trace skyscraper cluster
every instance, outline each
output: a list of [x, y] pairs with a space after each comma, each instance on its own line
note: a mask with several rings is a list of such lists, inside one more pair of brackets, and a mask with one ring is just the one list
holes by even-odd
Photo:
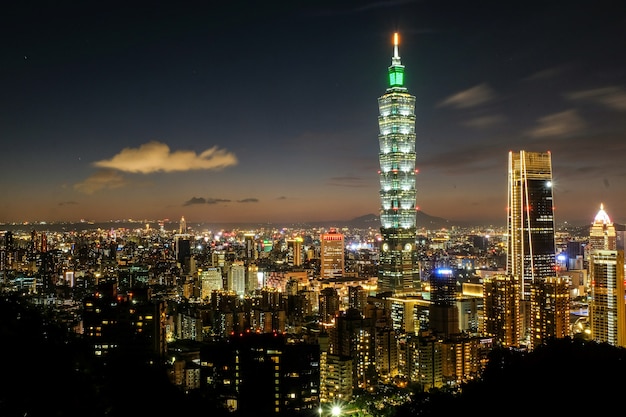
[[597, 341], [608, 343], [615, 346], [626, 347], [626, 315], [624, 273], [624, 231], [618, 231], [601, 204], [600, 209], [596, 215], [590, 230], [589, 243], [589, 268], [591, 284], [591, 298], [589, 315], [592, 338]]
[[[13, 286], [44, 304], [60, 294], [93, 291], [81, 300], [80, 328], [92, 352], [104, 362], [122, 349], [153, 360], [168, 358], [170, 380], [185, 391], [200, 391], [215, 398], [229, 410], [266, 415], [311, 415], [321, 405], [352, 400], [358, 391], [373, 392], [383, 385], [418, 386], [424, 391], [456, 386], [478, 377], [488, 361], [488, 354], [495, 346], [533, 350], [552, 339], [572, 336], [571, 303], [574, 294], [584, 300], [589, 289], [588, 339], [626, 347], [626, 314], [624, 274], [625, 232], [618, 230], [602, 205], [591, 226], [586, 246], [568, 241], [567, 253], [576, 262], [558, 261], [552, 179], [552, 156], [551, 152], [512, 151], [508, 154], [506, 231], [500, 245], [492, 245], [486, 236], [463, 237], [462, 250], [455, 253], [448, 233], [440, 231], [434, 238], [419, 237], [417, 223], [415, 100], [405, 85], [405, 70], [399, 55], [399, 35], [395, 34], [386, 92], [378, 98], [380, 209], [380, 229], [372, 250], [348, 250], [350, 236], [335, 228], [308, 233], [280, 231], [198, 236], [183, 217], [171, 237], [161, 231], [144, 230], [142, 235], [129, 237], [127, 248], [122, 237], [111, 233], [53, 252], [54, 239], [33, 232], [27, 250], [20, 250], [12, 234], [6, 232], [0, 252], [3, 283], [7, 285], [7, 273], [23, 260], [24, 270], [38, 276], [14, 278]], [[418, 240], [425, 240], [428, 254], [422, 253]], [[498, 259], [497, 249], [503, 247], [503, 255]]]

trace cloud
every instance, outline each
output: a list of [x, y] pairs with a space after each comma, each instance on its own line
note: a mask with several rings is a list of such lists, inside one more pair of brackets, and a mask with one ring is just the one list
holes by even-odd
[[444, 107], [448, 106], [458, 108], [469, 108], [478, 106], [494, 99], [495, 95], [491, 88], [485, 84], [481, 84], [471, 88], [457, 93], [450, 96], [439, 103], [437, 107]]
[[333, 186], [350, 187], [357, 188], [366, 187], [371, 184], [364, 184], [364, 179], [359, 177], [344, 176], [346, 177], [334, 177], [330, 178], [327, 184]]
[[119, 173], [112, 170], [99, 170], [82, 182], [74, 184], [73, 188], [78, 191], [87, 194], [92, 194], [97, 191], [104, 189], [116, 189], [125, 186], [127, 183], [123, 176]]
[[183, 202], [183, 206], [188, 206], [198, 204], [206, 204], [207, 200], [201, 197], [192, 197], [192, 198], [184, 203]]
[[64, 201], [66, 202], [61, 202], [58, 204], [59, 206], [72, 205], [77, 205], [80, 203], [73, 201]]
[[562, 112], [546, 116], [538, 120], [538, 126], [529, 132], [530, 136], [536, 138], [543, 138], [565, 136], [579, 131], [585, 127], [585, 123], [575, 110], [568, 110]]
[[206, 202], [207, 204], [211, 204], [226, 203], [232, 201], [229, 199], [221, 199], [211, 198], [207, 198]]
[[215, 146], [198, 154], [192, 151], [179, 151], [171, 152], [168, 145], [156, 141], [152, 141], [135, 148], [125, 148], [112, 158], [95, 162], [94, 166], [113, 169], [125, 172], [147, 174], [157, 172], [169, 172], [199, 170], [218, 170], [238, 163], [236, 156], [232, 153]]
[[502, 123], [507, 119], [505, 117], [498, 115], [494, 115], [492, 116], [486, 116], [478, 117], [468, 120], [462, 124], [466, 126], [476, 128], [487, 128]]
[[610, 86], [602, 88], [579, 91], [567, 94], [566, 98], [576, 101], [585, 101], [602, 105], [610, 109], [620, 111], [626, 111], [626, 92], [619, 87]]
[[557, 66], [559, 67], [554, 67], [542, 70], [534, 73], [523, 80], [526, 81], [531, 81], [540, 80], [553, 79], [557, 77], [563, 73], [567, 68], [564, 66]]
[[[229, 199], [213, 198], [193, 197], [185, 202], [182, 206], [187, 206], [199, 204], [209, 204], [214, 205], [212, 204], [228, 203], [233, 201]], [[245, 198], [247, 199], [237, 200], [238, 203], [243, 203], [258, 202], [259, 200], [255, 198]]]

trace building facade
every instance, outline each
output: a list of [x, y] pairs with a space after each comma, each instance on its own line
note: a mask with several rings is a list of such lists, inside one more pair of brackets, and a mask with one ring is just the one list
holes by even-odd
[[334, 278], [343, 276], [345, 267], [344, 240], [344, 235], [335, 229], [330, 229], [329, 232], [321, 234], [320, 275], [322, 279], [327, 278]]
[[379, 172], [381, 205], [380, 214], [382, 236], [378, 277], [378, 293], [408, 293], [413, 291], [419, 275], [416, 271], [416, 174], [415, 96], [409, 94], [404, 84], [404, 69], [398, 51], [398, 33], [394, 37], [394, 52], [391, 65], [388, 69], [388, 87], [384, 95], [378, 98], [379, 152], [380, 168]]
[[593, 340], [608, 343], [614, 346], [626, 347], [626, 307], [624, 301], [625, 294], [624, 277], [624, 250], [618, 250], [617, 239], [618, 233], [613, 223], [605, 211], [602, 205], [590, 229], [589, 244], [589, 274], [591, 285], [591, 299], [589, 312], [591, 335]]
[[530, 300], [532, 283], [556, 276], [556, 258], [555, 225], [553, 211], [552, 167], [550, 152], [530, 152], [522, 150], [516, 153], [509, 151], [508, 166], [507, 248], [507, 274], [520, 281], [520, 297], [521, 337], [527, 342], [530, 335], [530, 327], [531, 305]]
[[497, 346], [508, 347], [514, 347], [518, 346], [520, 340], [519, 305], [520, 300], [519, 281], [510, 275], [502, 274], [496, 274], [485, 277], [483, 282], [484, 306], [483, 335], [493, 337]]
[[286, 335], [269, 333], [259, 334], [252, 332], [232, 336], [228, 339], [205, 345], [200, 352], [201, 374], [201, 389], [241, 415], [278, 416], [307, 416], [316, 413], [320, 400], [320, 350], [318, 345], [306, 343], [289, 343]]
[[570, 300], [569, 293], [570, 283], [568, 279], [564, 277], [550, 277], [534, 282], [531, 287], [531, 307], [529, 348], [532, 350], [552, 339], [567, 338], [570, 334]]
[[446, 339], [459, 332], [459, 314], [457, 304], [457, 291], [456, 278], [452, 269], [448, 268], [436, 268], [429, 277], [430, 285], [430, 297], [431, 301], [429, 317], [429, 328], [434, 331], [437, 335]]

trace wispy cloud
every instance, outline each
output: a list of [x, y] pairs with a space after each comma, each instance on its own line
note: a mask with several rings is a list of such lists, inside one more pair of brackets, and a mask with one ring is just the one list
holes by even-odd
[[[228, 199], [214, 198], [193, 197], [182, 204], [183, 206], [187, 206], [201, 204], [211, 204], [209, 205], [224, 203], [229, 203], [233, 200]], [[245, 199], [236, 200], [237, 203], [256, 203], [260, 200], [256, 198], [243, 198]]]
[[530, 136], [536, 138], [543, 138], [567, 136], [585, 128], [585, 123], [575, 110], [568, 110], [543, 117], [538, 120], [538, 126], [530, 130]]
[[602, 105], [610, 109], [618, 111], [626, 111], [626, 91], [619, 87], [611, 86], [595, 89], [583, 90], [566, 94], [566, 98], [575, 101], [584, 101]]
[[60, 206], [73, 205], [77, 205], [80, 203], [73, 201], [66, 201], [64, 202], [60, 202], [58, 205]]
[[229, 199], [210, 198], [209, 198], [207, 198], [206, 203], [208, 204], [212, 204], [227, 203], [232, 201]]
[[103, 189], [114, 189], [122, 187], [127, 183], [125, 179], [120, 173], [113, 170], [100, 170], [95, 173], [83, 181], [79, 183], [74, 184], [73, 188], [78, 191], [87, 194], [92, 194]]
[[345, 177], [332, 177], [328, 180], [327, 184], [332, 186], [351, 187], [359, 188], [361, 187], [365, 187], [369, 185], [364, 183], [364, 179], [359, 177], [343, 176]]
[[157, 172], [169, 172], [199, 170], [218, 170], [238, 163], [236, 156], [232, 153], [215, 146], [198, 154], [193, 151], [180, 150], [172, 152], [167, 144], [155, 141], [151, 141], [136, 148], [125, 148], [112, 158], [95, 162], [94, 165], [99, 167], [113, 169], [125, 172], [147, 174]]
[[490, 116], [486, 116], [478, 117], [470, 119], [463, 123], [465, 125], [469, 127], [476, 128], [480, 129], [487, 128], [497, 125], [505, 121], [507, 119], [503, 116], [499, 115], [492, 115]]
[[484, 83], [454, 94], [441, 101], [437, 106], [440, 107], [470, 108], [475, 107], [488, 102], [495, 98], [495, 94], [489, 86]]
[[545, 69], [534, 73], [524, 79], [524, 81], [531, 81], [542, 80], [553, 79], [565, 72], [566, 68], [565, 66], [554, 67]]
[[183, 206], [187, 206], [199, 204], [206, 204], [206, 199], [201, 197], [192, 197], [191, 199], [183, 203]]

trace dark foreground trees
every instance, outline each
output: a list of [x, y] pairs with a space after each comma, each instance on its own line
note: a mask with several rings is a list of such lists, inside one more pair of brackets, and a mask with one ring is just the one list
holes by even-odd
[[[128, 357], [120, 356], [104, 367], [93, 361], [80, 339], [66, 332], [35, 308], [16, 297], [0, 295], [0, 417], [107, 417], [184, 415], [201, 410], [210, 410], [212, 417], [227, 415], [225, 411], [219, 409], [213, 400], [199, 395], [186, 395], [168, 381], [164, 367], [145, 365]], [[557, 412], [561, 415], [582, 415], [613, 410], [625, 398], [623, 378], [626, 373], [626, 349], [570, 338], [551, 341], [531, 352], [497, 349], [493, 351], [481, 379], [464, 385], [459, 395], [443, 391], [415, 394], [411, 402], [385, 411], [388, 416], [443, 416], [458, 412], [479, 413], [483, 416], [522, 415], [541, 415]]]
[[583, 415], [587, 413], [599, 413], [612, 410], [624, 397], [623, 377], [626, 373], [626, 349], [600, 343], [567, 338], [553, 340], [531, 352], [497, 349], [491, 352], [489, 362], [480, 380], [473, 381], [463, 386], [460, 394], [452, 394], [445, 392], [434, 392], [416, 396], [412, 402], [396, 409], [396, 416], [442, 416], [450, 413], [471, 411], [484, 416], [520, 415], [557, 413], [561, 415]]
[[211, 403], [203, 398], [188, 397], [169, 381], [165, 368], [158, 365], [150, 366], [126, 356], [111, 358], [105, 366], [93, 359], [79, 338], [67, 332], [43, 314], [41, 310], [12, 295], [0, 295], [0, 357], [2, 361], [0, 376], [0, 417], [99, 417], [162, 416], [183, 415]]

